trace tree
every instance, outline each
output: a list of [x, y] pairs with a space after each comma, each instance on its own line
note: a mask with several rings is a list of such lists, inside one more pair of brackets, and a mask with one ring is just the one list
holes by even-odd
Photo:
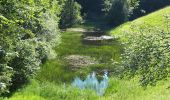
[[105, 0], [103, 9], [102, 9], [104, 12], [105, 18], [106, 18], [108, 23], [111, 25], [118, 25], [128, 20], [129, 11], [128, 2], [125, 0]]
[[133, 13], [134, 9], [136, 9], [138, 6], [139, 0], [77, 0], [77, 2], [79, 2], [81, 4], [82, 8], [81, 13], [86, 15], [86, 19], [90, 19], [94, 20], [99, 19], [98, 21], [102, 20], [107, 21], [107, 23], [113, 26], [114, 24], [115, 26], [120, 24], [128, 20], [129, 18]]
[[[8, 90], [14, 90], [22, 85], [26, 82], [27, 82], [29, 78], [36, 74], [37, 70], [41, 69], [40, 68], [40, 64], [47, 60], [45, 59], [50, 59], [53, 50], [52, 48], [58, 43], [59, 37], [58, 27], [59, 17], [62, 8], [61, 7], [58, 1], [54, 0], [21, 0], [19, 3], [18, 0], [1, 0], [0, 3], [0, 13], [1, 11], [0, 18], [0, 62], [0, 95], [11, 92]], [[53, 55], [55, 56], [55, 54], [52, 54]]]
[[61, 15], [60, 26], [61, 28], [65, 28], [70, 27], [81, 22], [82, 21], [81, 14], [80, 9], [81, 11], [81, 6], [76, 2], [73, 0], [66, 0], [65, 3], [65, 4], [62, 11]]

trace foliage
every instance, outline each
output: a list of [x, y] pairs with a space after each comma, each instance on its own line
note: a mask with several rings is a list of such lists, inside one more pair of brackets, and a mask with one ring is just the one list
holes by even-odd
[[70, 27], [76, 24], [81, 23], [82, 20], [80, 12], [81, 8], [81, 7], [78, 3], [73, 0], [66, 0], [61, 14], [60, 27], [63, 28]]
[[6, 92], [8, 92], [7, 88], [10, 86], [11, 78], [11, 74], [12, 76], [13, 72], [12, 68], [7, 65], [6, 62], [8, 62], [7, 58], [7, 54], [4, 50], [0, 50], [0, 94]]
[[[140, 79], [140, 82], [142, 86], [153, 85], [155, 85], [157, 81], [164, 79], [165, 79], [169, 76], [170, 66], [169, 59], [170, 61], [170, 43], [169, 38], [170, 40], [169, 22], [169, 17], [167, 16], [166, 15], [167, 19], [165, 23], [168, 23], [166, 28], [165, 29], [161, 29], [158, 27], [154, 27], [150, 28], [147, 25], [143, 27], [132, 26], [132, 30], [134, 31], [129, 31], [128, 38], [128, 42], [125, 44], [129, 47], [126, 47], [125, 52], [123, 56], [123, 64], [125, 72], [126, 73], [130, 74], [130, 76], [133, 76], [138, 75]], [[135, 37], [134, 35], [135, 32]]]
[[[43, 78], [45, 79], [37, 83], [38, 82], [33, 82], [17, 92], [10, 98], [9, 99], [17, 98], [17, 100], [29, 96], [29, 98], [34, 97], [36, 96], [37, 98], [51, 100], [61, 99], [68, 100], [82, 99], [89, 100], [110, 100], [114, 98], [114, 99], [119, 100], [134, 100], [132, 99], [141, 100], [168, 100], [170, 99], [169, 92], [170, 92], [169, 85], [169, 80], [163, 81], [159, 81], [157, 85], [158, 86], [153, 87], [149, 86], [148, 87], [147, 89], [144, 89], [138, 85], [138, 79], [128, 80], [112, 78], [110, 78], [109, 82], [109, 86], [106, 91], [105, 95], [99, 97], [92, 91], [86, 90], [88, 91], [81, 91], [70, 86], [66, 84], [66, 86], [64, 83], [60, 84], [53, 83], [52, 81], [62, 78], [64, 77], [62, 76], [67, 76], [71, 75], [66, 72], [60, 71], [55, 67], [63, 67], [59, 65], [55, 66], [54, 65], [59, 62], [54, 59], [46, 64], [45, 66], [46, 66], [41, 73], [43, 76], [38, 77], [37, 79]], [[60, 46], [56, 48], [56, 51], [60, 52], [59, 56], [63, 57], [67, 55], [74, 54], [84, 54], [89, 55], [93, 54], [92, 56], [100, 57], [100, 54], [102, 54], [101, 58], [109, 56], [109, 54], [116, 50], [117, 52], [117, 46], [113, 45], [109, 46], [94, 46], [84, 45], [83, 47], [80, 39], [81, 35], [80, 33], [68, 32], [66, 32], [62, 37], [63, 41]], [[158, 11], [159, 13], [158, 15], [153, 14], [148, 16], [157, 16], [156, 18], [151, 19], [151, 17], [147, 18], [142, 18], [142, 20], [144, 19], [148, 21], [149, 22], [146, 22], [150, 24], [155, 26], [155, 22], [159, 22], [159, 24], [157, 23], [156, 25], [160, 25], [160, 29], [161, 27], [160, 23], [164, 23], [160, 17], [159, 15], [160, 11]], [[154, 19], [158, 19], [158, 17], [160, 21], [155, 21], [152, 20]], [[167, 11], [161, 10], [162, 13]], [[145, 25], [143, 24], [142, 25], [138, 25], [142, 27]], [[71, 68], [68, 65], [67, 69]], [[73, 70], [68, 72], [73, 73]], [[104, 68], [107, 66], [100, 66]], [[141, 18], [140, 20], [139, 18], [140, 24], [141, 22]], [[150, 21], [154, 22], [152, 24]], [[78, 49], [81, 48], [83, 49]], [[87, 49], [90, 48], [89, 50]], [[63, 59], [58, 59], [61, 60]]]
[[113, 26], [114, 25], [118, 25], [128, 20], [129, 16], [131, 16], [133, 14], [133, 10], [137, 8], [139, 1], [140, 0], [77, 0], [77, 2], [79, 2], [81, 4], [82, 8], [81, 12], [83, 16], [87, 18], [85, 19], [90, 19], [100, 21], [106, 21], [108, 25], [109, 24]]
[[139, 2], [138, 8], [134, 10], [134, 12], [132, 16], [129, 18], [132, 20], [147, 14], [160, 9], [169, 5], [170, 5], [170, 0], [138, 0]]
[[87, 19], [89, 19], [98, 18], [102, 16], [102, 14], [103, 14], [101, 9], [102, 9], [103, 0], [76, 0], [82, 7], [82, 8], [81, 12], [83, 16]]
[[[53, 49], [59, 42], [60, 35], [58, 31], [58, 23], [60, 22], [61, 27], [69, 27], [77, 23], [81, 22], [82, 18], [81, 19], [80, 12], [81, 8], [79, 4], [73, 0], [5, 0], [1, 0], [0, 3], [0, 96], [4, 95], [16, 89], [24, 84], [31, 77], [36, 74], [39, 69], [41, 64], [46, 62], [47, 59], [55, 58], [55, 53]], [[111, 64], [113, 60], [119, 60], [118, 55], [119, 57], [121, 47], [116, 40], [114, 46], [115, 47], [107, 46], [90, 46], [82, 45], [80, 38], [81, 34], [71, 33], [65, 35], [64, 42], [67, 42], [69, 44], [62, 43], [60, 48], [56, 50], [59, 54], [59, 58], [63, 65], [62, 66], [55, 60], [51, 61], [52, 63], [46, 65], [41, 71], [37, 79], [39, 79], [41, 82], [36, 82], [32, 84], [22, 90], [17, 92], [12, 99], [29, 99], [48, 99], [52, 100], [61, 99], [75, 99], [76, 96], [78, 100], [79, 99], [94, 99], [99, 98], [91, 91], [80, 91], [70, 86], [56, 84], [50, 82], [61, 80], [64, 78], [68, 79], [68, 78], [72, 77], [72, 72], [62, 75], [65, 70], [65, 65], [69, 69], [66, 63], [62, 62], [64, 56], [72, 54], [81, 54], [93, 56], [98, 59], [100, 63], [104, 63], [100, 68], [103, 69], [102, 67], [105, 66], [105, 63]], [[169, 47], [169, 30], [148, 30], [140, 29], [129, 33], [137, 32], [136, 33], [141, 31], [148, 34], [139, 34], [134, 38], [141, 41], [133, 41], [133, 36], [129, 34], [129, 38], [131, 47], [126, 49], [125, 53], [125, 57], [130, 57], [130, 59], [126, 58], [124, 63], [125, 71], [130, 73], [132, 76], [136, 74], [140, 77], [142, 85], [153, 84], [157, 81], [166, 78], [169, 74]], [[105, 14], [111, 23], [112, 24], [117, 25], [127, 20], [129, 16], [138, 5], [138, 0], [132, 0], [128, 1], [124, 0], [115, 1], [111, 2], [108, 1], [104, 7], [106, 7]], [[90, 3], [86, 6], [89, 12], [88, 6], [93, 9], [92, 13], [95, 12], [96, 16], [104, 14], [101, 10], [103, 6], [103, 0], [86, 0]], [[108, 92], [109, 95], [116, 92], [119, 89], [113, 89]], [[95, 2], [96, 5], [91, 5], [90, 2]], [[48, 67], [54, 64], [57, 66]], [[133, 68], [129, 66], [135, 64]], [[118, 98], [122, 93], [118, 94]], [[125, 95], [123, 98], [129, 97]], [[42, 82], [47, 80], [49, 82]], [[122, 10], [119, 12], [116, 10]], [[135, 42], [137, 44], [134, 47]], [[144, 48], [140, 48], [141, 45]], [[94, 65], [95, 68], [98, 65]], [[168, 5], [169, 1], [166, 2]], [[60, 68], [64, 66], [61, 70]], [[130, 90], [127, 86], [126, 88]], [[54, 68], [56, 67], [60, 69]]]
[[103, 7], [102, 11], [103, 11], [108, 23], [111, 25], [118, 25], [123, 23], [124, 22], [128, 21], [129, 17], [133, 14], [134, 8], [135, 10], [138, 6], [139, 1], [137, 0], [104, 0]]
[[105, 12], [106, 16], [106, 19], [108, 19], [107, 22], [111, 25], [118, 25], [128, 20], [128, 12], [129, 14], [128, 9], [128, 2], [127, 4], [126, 0], [112, 0], [110, 1], [111, 5], [109, 11], [107, 7], [107, 10], [103, 9], [108, 12]]
[[0, 89], [0, 95], [8, 91], [8, 89], [13, 90], [20, 86], [27, 81], [30, 76], [34, 75], [37, 70], [39, 69], [39, 65], [44, 61], [49, 58], [51, 58], [50, 54], [54, 56], [56, 55], [50, 53], [53, 53], [52, 49], [58, 42], [59, 38], [58, 29], [57, 30], [61, 7], [58, 3], [58, 1], [44, 0], [39, 1], [27, 0], [28, 1], [22, 0], [18, 2], [18, 0], [1, 0], [0, 3], [0, 13], [1, 11], [0, 18], [0, 45], [1, 55], [2, 57], [0, 63], [0, 74], [0, 80], [1, 84]]
[[[7, 64], [11, 61], [11, 59], [17, 55], [16, 52], [11, 50], [13, 47], [12, 43], [17, 43], [14, 41], [16, 41], [16, 37], [17, 33], [15, 33], [16, 31], [14, 27], [15, 23], [11, 21], [2, 16], [0, 16], [0, 34], [1, 32], [0, 37], [0, 85], [1, 83], [0, 88], [0, 95], [5, 92], [9, 92], [8, 89], [11, 84], [12, 78], [11, 78], [14, 72], [13, 68]], [[14, 34], [9, 34], [10, 32]], [[12, 39], [14, 36], [15, 38], [13, 39]]]
[[[170, 0], [76, 0], [81, 4], [82, 8], [82, 14], [86, 16], [87, 19], [100, 19], [97, 21], [101, 21], [102, 20], [107, 21], [108, 24], [114, 25], [116, 26], [121, 24], [126, 21], [135, 19], [139, 17], [147, 14], [157, 10], [166, 6], [170, 5]], [[104, 20], [103, 18], [104, 16]]]
[[135, 9], [136, 10], [139, 6], [139, 4], [140, 0], [127, 0], [129, 8], [129, 16], [130, 18], [133, 14]]

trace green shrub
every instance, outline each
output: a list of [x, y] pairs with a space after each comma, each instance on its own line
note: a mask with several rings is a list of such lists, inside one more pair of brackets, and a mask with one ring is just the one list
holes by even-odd
[[[127, 34], [128, 40], [127, 44], [126, 42], [127, 47], [125, 48], [125, 52], [123, 56], [123, 65], [126, 73], [130, 74], [130, 76], [133, 76], [138, 75], [140, 79], [140, 82], [142, 86], [153, 85], [155, 85], [157, 81], [164, 79], [165, 79], [169, 76], [170, 66], [170, 40], [169, 42], [170, 36], [169, 24], [166, 25], [168, 26], [163, 28], [165, 29], [161, 29], [158, 27], [154, 27], [148, 28], [150, 27], [146, 25], [142, 27], [132, 26], [132, 31], [129, 32], [129, 34]], [[168, 23], [170, 21], [168, 20], [164, 23]]]
[[[13, 46], [13, 42], [15, 44], [17, 40], [16, 37], [18, 34], [16, 32], [17, 28], [15, 28], [15, 25], [13, 21], [9, 20], [3, 16], [0, 15], [0, 34], [1, 32], [0, 37], [0, 85], [1, 83], [0, 88], [0, 96], [2, 93], [9, 92], [8, 90], [9, 86], [13, 83], [11, 83], [12, 79], [12, 74], [13, 76], [14, 71], [12, 67], [8, 65], [9, 63], [17, 54], [16, 52], [12, 50]], [[12, 34], [9, 34], [10, 33]]]
[[46, 59], [54, 58], [55, 56], [54, 51], [52, 50], [59, 42], [59, 38], [60, 38], [58, 30], [58, 24], [60, 12], [62, 8], [61, 7], [63, 6], [60, 6], [58, 1], [44, 0], [39, 1], [29, 0], [21, 0], [19, 3], [18, 0], [1, 0], [0, 3], [0, 13], [1, 11], [0, 18], [0, 50], [4, 51], [6, 53], [1, 53], [2, 59], [1, 57], [0, 66], [0, 81], [3, 85], [0, 86], [0, 95], [3, 93], [8, 92], [9, 87], [11, 89], [9, 90], [14, 90], [18, 87], [20, 87], [23, 83], [27, 82], [28, 78], [35, 74], [37, 70], [38, 70], [41, 63], [46, 61]]
[[0, 94], [6, 92], [8, 92], [7, 88], [10, 86], [11, 78], [11, 77], [13, 73], [13, 69], [6, 64], [7, 60], [6, 61], [7, 56], [6, 58], [7, 55], [4, 50], [0, 50]]

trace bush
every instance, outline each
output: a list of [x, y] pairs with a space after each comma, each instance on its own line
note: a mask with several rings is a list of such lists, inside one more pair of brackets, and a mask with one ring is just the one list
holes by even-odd
[[28, 78], [36, 74], [37, 69], [38, 70], [41, 63], [46, 61], [46, 59], [52, 58], [56, 57], [52, 49], [55, 45], [59, 43], [59, 38], [58, 25], [59, 17], [62, 5], [61, 7], [58, 2], [59, 1], [43, 0], [39, 1], [25, 0], [27, 1], [21, 0], [23, 1], [18, 2], [18, 0], [1, 0], [0, 3], [0, 13], [1, 11], [0, 18], [0, 52], [1, 59], [0, 64], [0, 95], [4, 93], [8, 92], [9, 88], [11, 89], [9, 90], [14, 90], [18, 87], [20, 87], [23, 83], [27, 82]]
[[11, 67], [7, 66], [6, 61], [7, 61], [6, 58], [7, 55], [4, 50], [0, 50], [0, 94], [5, 93], [3, 92], [8, 92], [7, 87], [8, 89], [11, 84], [11, 77], [13, 73], [13, 71]]
[[[1, 32], [0, 37], [0, 96], [2, 93], [9, 92], [8, 89], [12, 83], [11, 84], [12, 78], [12, 74], [13, 76], [14, 71], [12, 67], [8, 65], [10, 62], [17, 54], [16, 52], [12, 50], [13, 46], [13, 42], [15, 45], [16, 41], [15, 43], [16, 39], [17, 41], [16, 37], [18, 34], [16, 32], [17, 28], [14, 27], [15, 25], [13, 21], [7, 19], [3, 16], [0, 16], [0, 34]], [[9, 34], [10, 33], [12, 34]]]
[[[132, 26], [132, 32], [131, 30], [127, 36], [129, 42], [126, 43], [127, 47], [125, 48], [125, 52], [123, 56], [123, 64], [126, 75], [127, 74], [131, 76], [133, 76], [138, 75], [140, 79], [140, 82], [142, 86], [153, 85], [155, 85], [157, 81], [164, 79], [165, 79], [168, 77], [170, 69], [170, 40], [169, 42], [170, 36], [169, 24], [166, 25], [168, 26], [163, 28], [165, 29], [159, 29], [159, 27], [155, 27], [149, 28], [149, 26], [138, 27], [137, 29], [137, 26]], [[166, 23], [168, 23], [169, 20], [168, 19]], [[134, 35], [135, 33], [135, 37]]]

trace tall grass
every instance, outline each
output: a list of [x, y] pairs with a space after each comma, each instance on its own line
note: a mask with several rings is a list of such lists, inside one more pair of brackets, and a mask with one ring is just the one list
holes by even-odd
[[86, 90], [82, 91], [76, 88], [74, 88], [68, 85], [64, 85], [58, 84], [51, 82], [43, 82], [43, 83], [33, 80], [32, 79], [31, 84], [30, 84], [26, 87], [24, 89], [20, 90], [12, 96], [13, 97], [8, 100], [83, 100], [81, 99], [88, 100], [96, 100], [98, 98], [96, 94], [92, 91], [90, 90]]
[[70, 71], [69, 67], [71, 66], [67, 65], [67, 63], [63, 61], [58, 59], [53, 59], [55, 60], [51, 60], [45, 63], [42, 67], [40, 71], [35, 78], [40, 81], [45, 82], [51, 82], [60, 83], [67, 82], [71, 82], [75, 76], [76, 75], [74, 71]]
[[[117, 41], [116, 41], [111, 45], [105, 45], [101, 46], [93, 45], [86, 45], [82, 43], [82, 33], [74, 32], [65, 32], [63, 33], [62, 34], [62, 41], [60, 45], [55, 48], [56, 51], [58, 55], [57, 59], [52, 60], [48, 61], [42, 66], [41, 70], [38, 74], [36, 78], [37, 79], [40, 81], [47, 81], [60, 83], [63, 82], [71, 82], [75, 77], [77, 75], [82, 76], [80, 77], [85, 78], [87, 74], [88, 74], [93, 71], [101, 71], [104, 69], [113, 70], [112, 62], [115, 60], [115, 61], [119, 61], [122, 48], [120, 43]], [[89, 56], [99, 61], [99, 64], [93, 65], [88, 66], [83, 69], [80, 69], [76, 71], [73, 71], [70, 66], [65, 60], [64, 58], [70, 55], [78, 55]]]
[[169, 100], [170, 98], [170, 94], [169, 96], [170, 90], [168, 88], [170, 80], [163, 81], [159, 82], [157, 86], [145, 88], [139, 86], [138, 82], [136, 79], [130, 80], [122, 80], [115, 78], [111, 78], [109, 81], [109, 86], [106, 90], [106, 93], [102, 96], [97, 96], [95, 92], [91, 90], [81, 90], [77, 88], [75, 88], [68, 84], [58, 84], [51, 82], [37, 82], [39, 81], [32, 80], [30, 84], [24, 88], [20, 90], [16, 93], [9, 99], [7, 100]]
[[83, 35], [82, 33], [74, 32], [66, 32], [62, 33], [62, 42], [58, 48], [56, 48], [56, 52], [59, 54], [57, 55], [61, 57], [73, 54], [85, 55], [95, 57], [96, 59], [106, 63], [111, 60], [115, 60], [118, 61], [120, 60], [120, 56], [122, 52], [122, 46], [120, 42], [119, 41], [115, 41], [110, 45], [104, 45], [100, 46], [96, 45], [87, 45], [82, 43], [82, 35]]

